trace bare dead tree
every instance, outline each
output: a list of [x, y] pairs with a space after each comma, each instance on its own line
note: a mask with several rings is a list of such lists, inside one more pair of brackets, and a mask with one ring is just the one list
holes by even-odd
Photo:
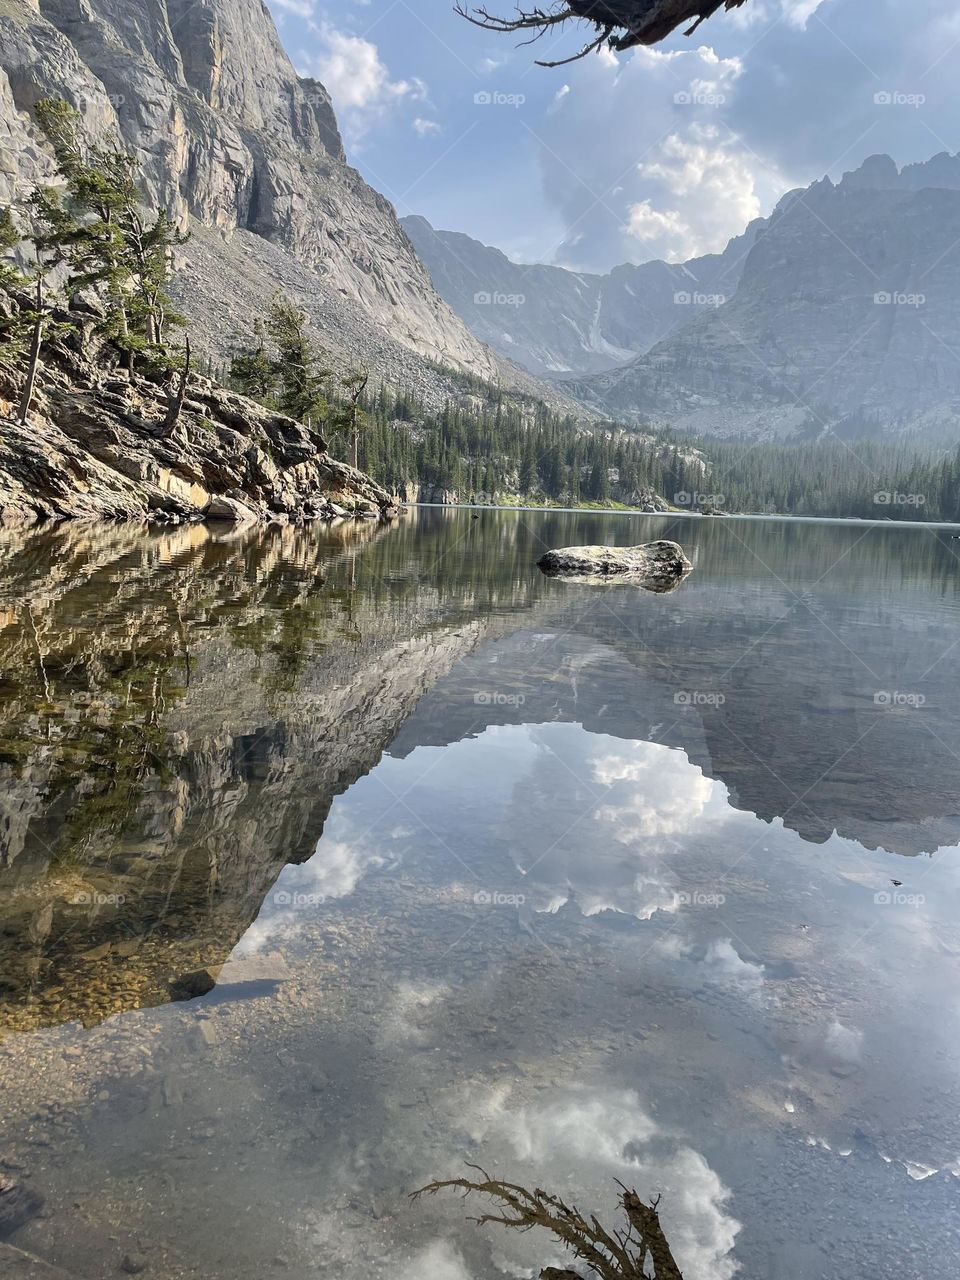
[[685, 23], [691, 23], [683, 33], [688, 36], [694, 33], [702, 22], [721, 9], [729, 10], [741, 6], [747, 0], [554, 0], [553, 6], [528, 10], [518, 7], [516, 16], [509, 18], [500, 17], [481, 7], [472, 10], [459, 0], [454, 8], [459, 15], [481, 28], [503, 33], [529, 31], [535, 33], [525, 43], [531, 43], [544, 35], [552, 28], [573, 21], [585, 21], [593, 25], [598, 34], [573, 55], [554, 61], [538, 61], [537, 66], [556, 67], [578, 60], [605, 45], [618, 52], [637, 45], [652, 45], [660, 42]]
[[171, 395], [163, 426], [168, 433], [173, 430], [180, 418], [182, 411], [191, 372], [191, 347], [189, 337], [185, 337], [184, 361], [181, 367], [175, 392]]
[[366, 368], [362, 368], [344, 380], [343, 384], [348, 394], [349, 430], [350, 434], [351, 464], [354, 469], [358, 469], [358, 454], [360, 427], [362, 415], [360, 404], [369, 380], [369, 372]]
[[[644, 1202], [635, 1190], [629, 1190], [621, 1183], [620, 1205], [627, 1220], [627, 1228], [607, 1231], [594, 1215], [586, 1216], [557, 1196], [538, 1188], [532, 1191], [516, 1184], [492, 1178], [479, 1166], [467, 1164], [481, 1176], [479, 1181], [463, 1178], [432, 1182], [412, 1194], [412, 1200], [446, 1189], [460, 1190], [465, 1197], [475, 1192], [496, 1201], [497, 1209], [471, 1219], [479, 1225], [490, 1223], [521, 1230], [541, 1227], [548, 1231], [602, 1280], [684, 1280], [658, 1219], [659, 1196], [651, 1203]], [[582, 1280], [576, 1272], [546, 1266], [540, 1273], [540, 1280]]]
[[45, 318], [42, 274], [38, 274], [36, 285], [35, 308], [26, 376], [19, 409], [19, 422], [26, 426], [38, 379]]

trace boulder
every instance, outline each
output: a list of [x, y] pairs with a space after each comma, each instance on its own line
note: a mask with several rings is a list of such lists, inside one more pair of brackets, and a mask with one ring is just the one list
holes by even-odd
[[237, 524], [249, 524], [257, 522], [259, 516], [253, 509], [237, 499], [221, 495], [215, 495], [212, 499], [205, 513], [207, 520], [231, 522]]
[[595, 581], [606, 581], [612, 578], [641, 581], [644, 585], [659, 583], [669, 585], [677, 584], [693, 567], [678, 543], [666, 539], [632, 547], [578, 546], [547, 551], [538, 562], [538, 567], [546, 574]]

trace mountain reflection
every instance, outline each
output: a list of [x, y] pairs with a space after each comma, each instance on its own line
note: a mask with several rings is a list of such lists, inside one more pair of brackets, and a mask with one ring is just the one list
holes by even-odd
[[[958, 842], [960, 724], [954, 714], [955, 558], [926, 531], [677, 522], [570, 515], [425, 511], [390, 530], [363, 525], [216, 535], [197, 527], [162, 535], [118, 527], [4, 534], [0, 547], [0, 1022], [16, 1031], [168, 1001], [177, 975], [222, 964], [245, 934], [245, 948], [257, 951], [290, 928], [289, 894], [335, 902], [370, 877], [427, 860], [432, 878], [449, 879], [448, 831], [464, 864], [502, 855], [516, 882], [490, 884], [490, 863], [476, 872], [481, 889], [523, 895], [526, 913], [611, 910], [641, 919], [682, 911], [685, 894], [717, 891], [709, 853], [733, 839], [751, 842], [780, 820], [810, 842], [846, 841], [913, 854]], [[534, 566], [544, 547], [605, 539], [679, 538], [698, 568], [679, 594], [665, 595], [544, 580]], [[673, 956], [744, 982], [763, 965], [721, 939]], [[350, 790], [353, 804], [327, 821], [334, 798]], [[429, 760], [433, 786], [420, 782], [421, 759]]]

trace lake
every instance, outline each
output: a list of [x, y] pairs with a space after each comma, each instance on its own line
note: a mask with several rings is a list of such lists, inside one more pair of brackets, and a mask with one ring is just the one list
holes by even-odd
[[[476, 1164], [503, 1178], [556, 1191], [613, 1224], [618, 1180], [653, 1198], [686, 1280], [952, 1280], [960, 1271], [960, 714], [960, 543], [935, 528], [420, 508], [392, 527], [365, 524], [258, 531], [67, 526], [0, 536], [0, 1170], [27, 1207], [0, 1215], [9, 1242], [82, 1280], [140, 1271], [150, 1280], [382, 1276], [387, 1280], [492, 1280], [565, 1263], [551, 1239], [467, 1222], [479, 1207], [448, 1193], [411, 1202], [410, 1191]], [[547, 547], [593, 542], [629, 543], [677, 537], [695, 569], [672, 593], [546, 579], [534, 563]]]

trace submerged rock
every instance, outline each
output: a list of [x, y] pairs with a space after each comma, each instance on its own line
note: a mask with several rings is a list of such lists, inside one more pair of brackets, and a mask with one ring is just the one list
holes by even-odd
[[577, 580], [602, 582], [617, 578], [634, 581], [650, 589], [663, 591], [673, 589], [693, 567], [678, 543], [666, 539], [632, 547], [578, 546], [547, 551], [538, 562], [538, 566], [545, 574], [569, 577]]
[[0, 1238], [6, 1238], [42, 1211], [44, 1202], [42, 1197], [6, 1173], [0, 1172]]

